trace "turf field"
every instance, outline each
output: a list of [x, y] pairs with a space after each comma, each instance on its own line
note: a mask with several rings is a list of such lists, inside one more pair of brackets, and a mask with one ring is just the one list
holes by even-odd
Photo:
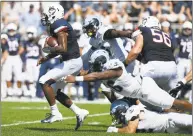
[[[2, 136], [91, 136], [122, 135], [129, 135], [127, 134], [107, 134], [106, 131], [108, 127], [111, 122], [111, 118], [109, 115], [109, 104], [101, 104], [103, 105], [95, 104], [76, 104], [79, 106], [86, 109], [90, 111], [90, 116], [86, 119], [83, 125], [79, 130], [75, 132], [74, 129], [76, 122], [75, 116], [74, 115], [70, 110], [63, 107], [62, 105], [58, 104], [58, 106], [60, 110], [63, 115], [64, 119], [62, 122], [56, 122], [52, 124], [42, 124], [41, 125], [40, 120], [44, 118], [45, 114], [49, 112], [49, 108], [47, 104], [48, 103], [24, 102], [21, 103], [17, 102], [2, 102], [1, 105], [1, 109], [2, 109], [1, 113], [2, 117], [1, 121], [2, 125], [1, 128], [1, 132]], [[145, 133], [144, 134], [138, 133], [140, 134], [136, 134], [136, 136], [167, 136], [170, 134], [151, 134]]]

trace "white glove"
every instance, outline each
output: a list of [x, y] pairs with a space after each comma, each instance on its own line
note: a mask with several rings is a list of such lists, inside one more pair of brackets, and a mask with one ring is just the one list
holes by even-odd
[[110, 126], [107, 130], [107, 132], [113, 133], [112, 132], [118, 133], [116, 132], [118, 132], [118, 128]]

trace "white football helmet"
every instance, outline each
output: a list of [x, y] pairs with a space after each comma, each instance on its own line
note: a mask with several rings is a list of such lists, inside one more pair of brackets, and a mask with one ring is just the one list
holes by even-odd
[[9, 36], [14, 36], [16, 33], [17, 29], [17, 25], [14, 23], [9, 23], [6, 28]]
[[99, 17], [97, 16], [89, 16], [84, 20], [83, 25], [83, 32], [85, 33], [90, 37], [94, 37], [97, 31], [102, 25], [102, 23]]
[[185, 21], [182, 26], [182, 33], [187, 36], [192, 35], [192, 23], [188, 21]]
[[37, 29], [33, 26], [29, 26], [26, 31], [28, 39], [31, 39], [36, 37], [37, 35]]
[[109, 62], [110, 56], [109, 58], [109, 54], [106, 50], [100, 49], [99, 49], [95, 51], [91, 54], [89, 62], [90, 62], [91, 66], [91, 70], [95, 72], [98, 71], [96, 72], [102, 71], [104, 65], [108, 60]]
[[143, 27], [156, 28], [161, 29], [161, 25], [159, 21], [156, 17], [152, 16], [147, 16], [149, 17], [143, 18], [141, 26]]
[[188, 28], [188, 29], [192, 29], [192, 23], [189, 21], [185, 21], [182, 26], [183, 29]]
[[55, 22], [55, 21], [64, 17], [64, 8], [59, 4], [51, 4], [49, 5], [45, 8], [44, 8], [42, 13], [41, 20], [42, 25], [49, 25]]
[[3, 39], [8, 40], [8, 38], [7, 34], [1, 34], [1, 41]]

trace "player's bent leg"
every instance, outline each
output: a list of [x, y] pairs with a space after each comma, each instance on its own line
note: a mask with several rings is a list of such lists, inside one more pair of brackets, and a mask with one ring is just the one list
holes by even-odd
[[61, 93], [61, 89], [58, 89], [56, 97], [57, 100], [66, 107], [70, 109], [76, 114], [77, 122], [76, 127], [75, 125], [75, 130], [79, 130], [77, 129], [82, 125], [84, 120], [85, 120], [89, 113], [87, 110], [83, 109], [81, 109], [73, 103], [71, 99], [65, 94], [62, 92]]
[[52, 87], [50, 86], [55, 83], [55, 80], [54, 79], [50, 79], [49, 73], [47, 73], [47, 74], [41, 77], [39, 81], [40, 85], [41, 85], [42, 89], [44, 92], [46, 98], [50, 106], [51, 113], [47, 114], [45, 119], [41, 120], [42, 123], [50, 123], [58, 121], [60, 121], [64, 118], [62, 118], [62, 114], [59, 111], [57, 107], [57, 105], [55, 101], [55, 95]]
[[152, 78], [148, 77], [144, 77], [143, 79], [142, 86], [142, 95], [140, 99], [145, 100], [143, 101], [149, 102], [149, 103], [159, 107], [161, 107], [165, 109], [169, 109], [171, 108], [173, 103], [175, 99], [176, 98], [171, 97], [167, 92], [158, 87], [158, 86]]
[[192, 104], [188, 102], [189, 101], [175, 99], [173, 103], [173, 104], [172, 108], [176, 108], [180, 110], [186, 111], [192, 113]]
[[180, 110], [191, 112], [192, 110], [192, 104], [189, 103], [189, 102], [181, 100], [177, 100], [171, 96], [165, 91], [159, 88], [157, 84], [156, 84], [154, 80], [148, 77], [144, 77], [143, 79], [142, 88], [142, 95], [141, 99], [150, 103], [157, 106], [161, 107], [165, 109], [169, 109], [173, 107], [174, 107]]

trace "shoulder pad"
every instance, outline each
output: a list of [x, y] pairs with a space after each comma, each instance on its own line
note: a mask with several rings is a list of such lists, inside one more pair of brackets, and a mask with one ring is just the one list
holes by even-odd
[[118, 67], [124, 68], [124, 64], [118, 59], [111, 59], [113, 60], [109, 60], [106, 64], [105, 62], [104, 68], [107, 69], [113, 69], [120, 68]]
[[133, 117], [137, 117], [139, 115], [140, 111], [140, 107], [136, 105], [134, 105], [130, 107], [127, 111], [125, 117], [127, 121], [130, 121]]
[[111, 25], [106, 26], [105, 24], [105, 26], [101, 26], [98, 31], [99, 35], [100, 34], [102, 38], [102, 40], [104, 40], [103, 37], [106, 31], [113, 28], [112, 27]]

